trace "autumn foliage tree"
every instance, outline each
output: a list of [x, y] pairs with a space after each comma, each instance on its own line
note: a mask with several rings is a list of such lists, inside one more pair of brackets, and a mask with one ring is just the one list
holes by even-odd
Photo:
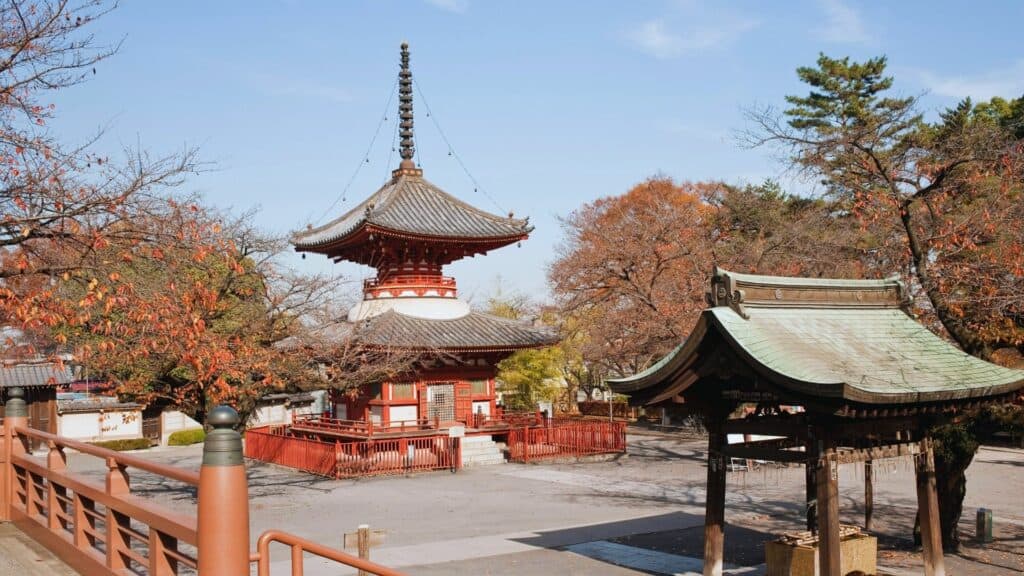
[[564, 240], [548, 270], [548, 277], [562, 313], [575, 319], [578, 327], [587, 333], [583, 355], [608, 374], [629, 374], [642, 369], [665, 353], [685, 335], [703, 306], [703, 287], [712, 253], [713, 241], [705, 225], [711, 211], [702, 199], [703, 185], [678, 185], [666, 178], [652, 178], [636, 186], [623, 196], [602, 198], [581, 207], [563, 221]]
[[564, 341], [574, 345], [583, 359], [583, 376], [631, 374], [647, 367], [684, 339], [706, 305], [703, 294], [714, 265], [747, 272], [787, 275], [858, 276], [863, 270], [864, 251], [850, 241], [853, 221], [824, 200], [799, 198], [787, 194], [773, 182], [752, 186], [731, 186], [721, 183], [678, 184], [666, 178], [650, 178], [621, 196], [603, 198], [580, 208], [563, 221], [565, 240], [547, 273], [560, 310]]
[[255, 233], [246, 217], [231, 219], [202, 208], [194, 199], [175, 198], [176, 187], [200, 166], [193, 151], [154, 158], [141, 151], [127, 150], [123, 160], [112, 160], [93, 151], [95, 140], [73, 147], [66, 146], [50, 132], [56, 108], [46, 103], [47, 95], [85, 80], [117, 47], [98, 46], [87, 30], [113, 6], [99, 0], [32, 2], [13, 0], [0, 4], [0, 316], [5, 324], [73, 348], [77, 359], [93, 373], [112, 379], [122, 394], [143, 401], [166, 400], [201, 418], [212, 403], [231, 402], [242, 407], [267, 389], [282, 386], [306, 361], [272, 346], [301, 328], [304, 319], [330, 295], [335, 279], [293, 275], [271, 261], [284, 243]]

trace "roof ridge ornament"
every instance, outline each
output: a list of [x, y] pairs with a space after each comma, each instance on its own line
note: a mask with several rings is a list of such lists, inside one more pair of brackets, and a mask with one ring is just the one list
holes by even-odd
[[393, 179], [403, 175], [422, 176], [422, 170], [417, 168], [413, 159], [415, 155], [412, 74], [409, 64], [410, 58], [408, 47], [408, 43], [403, 41], [400, 47], [401, 51], [401, 65], [399, 75], [399, 120], [400, 154], [402, 160], [398, 168], [392, 172]]

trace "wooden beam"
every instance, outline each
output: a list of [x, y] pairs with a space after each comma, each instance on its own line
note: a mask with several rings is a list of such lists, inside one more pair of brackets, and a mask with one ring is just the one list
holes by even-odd
[[837, 457], [840, 464], [844, 464], [915, 455], [919, 453], [921, 446], [917, 443], [899, 443], [869, 448], [857, 449], [847, 449], [838, 451]]
[[777, 435], [795, 438], [802, 438], [807, 436], [807, 421], [801, 416], [796, 415], [788, 417], [769, 416], [727, 420], [724, 425], [724, 433], [729, 434]]
[[704, 556], [703, 576], [721, 576], [723, 572], [724, 556], [724, 514], [726, 483], [726, 457], [722, 450], [725, 444], [726, 435], [721, 431], [721, 424], [709, 425], [709, 440], [706, 497]]
[[730, 457], [777, 462], [796, 463], [802, 463], [807, 461], [807, 453], [800, 451], [772, 448], [748, 446], [738, 445], [730, 445], [725, 448], [725, 453]]
[[945, 574], [936, 486], [933, 448], [931, 438], [927, 437], [920, 442], [920, 452], [915, 458], [916, 483], [922, 543], [922, 552], [926, 576], [945, 576]]
[[838, 489], [838, 461], [833, 447], [829, 446], [817, 463], [817, 496], [819, 547], [819, 568], [818, 575], [823, 576], [842, 576], [841, 567]]
[[806, 522], [807, 530], [813, 534], [817, 534], [817, 485], [816, 480], [817, 474], [815, 462], [808, 461], [805, 465], [805, 491], [806, 513]]

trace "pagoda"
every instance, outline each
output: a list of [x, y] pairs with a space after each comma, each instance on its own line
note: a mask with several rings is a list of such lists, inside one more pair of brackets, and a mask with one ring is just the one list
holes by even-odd
[[517, 350], [544, 347], [558, 340], [548, 331], [524, 323], [470, 310], [468, 303], [458, 299], [456, 280], [443, 274], [443, 267], [467, 256], [475, 256], [526, 239], [533, 228], [527, 220], [495, 215], [468, 205], [426, 180], [415, 162], [412, 80], [407, 43], [402, 43], [399, 79], [399, 126], [401, 162], [386, 184], [351, 210], [323, 226], [308, 229], [292, 236], [295, 251], [323, 254], [337, 262], [345, 260], [376, 268], [376, 276], [363, 282], [363, 299], [348, 311], [345, 334], [351, 334], [361, 345], [421, 351], [433, 357], [431, 362], [420, 362], [403, 378], [362, 387], [357, 393], [332, 393], [333, 417], [342, 420], [367, 420], [385, 427], [423, 420], [451, 424], [496, 414], [495, 364]]

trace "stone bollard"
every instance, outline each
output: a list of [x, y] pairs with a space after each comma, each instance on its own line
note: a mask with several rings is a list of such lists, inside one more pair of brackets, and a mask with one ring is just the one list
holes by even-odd
[[207, 422], [213, 429], [205, 438], [198, 494], [198, 576], [246, 576], [250, 574], [248, 487], [243, 457], [241, 435], [234, 429], [241, 421], [235, 409], [225, 406], [218, 406], [209, 413]]
[[993, 521], [991, 509], [983, 508], [978, 508], [976, 518], [976, 537], [979, 542], [988, 543], [993, 541]]
[[24, 390], [20, 387], [12, 387], [6, 390], [7, 400], [5, 406], [5, 412], [3, 432], [3, 453], [0, 457], [0, 520], [5, 521], [11, 520], [11, 506], [14, 494], [14, 471], [11, 461], [12, 454], [22, 451], [20, 444], [16, 449], [15, 444], [21, 442], [14, 433], [14, 428], [18, 426], [27, 426], [28, 420], [28, 413]]

